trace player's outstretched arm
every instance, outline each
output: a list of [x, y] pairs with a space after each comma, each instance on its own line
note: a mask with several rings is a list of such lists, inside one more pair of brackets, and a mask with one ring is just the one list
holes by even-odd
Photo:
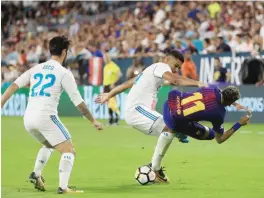
[[127, 81], [120, 85], [119, 85], [110, 91], [111, 92], [100, 94], [95, 100], [95, 102], [98, 103], [102, 104], [106, 102], [113, 97], [123, 92], [129, 88], [131, 88], [133, 85], [136, 78], [137, 77], [133, 78]]
[[13, 83], [12, 84], [12, 85], [7, 88], [7, 89], [2, 96], [1, 101], [1, 108], [3, 108], [3, 107], [8, 100], [19, 88], [17, 84]]
[[237, 110], [246, 110], [250, 115], [252, 112], [252, 110], [236, 102], [232, 104], [232, 105], [236, 107]]
[[95, 119], [92, 115], [87, 106], [83, 101], [82, 103], [80, 103], [77, 107], [77, 108], [81, 114], [85, 116], [94, 126], [97, 130], [102, 130], [103, 128], [101, 123], [96, 120]]
[[247, 115], [242, 117], [241, 117], [239, 121], [239, 123], [238, 121], [235, 125], [234, 124], [232, 128], [226, 131], [222, 134], [218, 134], [218, 133], [215, 134], [215, 138], [217, 142], [218, 143], [220, 144], [224, 142], [228, 139], [242, 126], [243, 126], [247, 125], [251, 117], [249, 116], [251, 115]]
[[71, 72], [67, 72], [62, 79], [61, 83], [63, 88], [67, 93], [71, 100], [80, 112], [83, 115], [92, 123], [97, 130], [102, 130], [102, 124], [95, 119], [92, 115], [87, 106], [84, 102], [78, 90], [77, 85], [73, 76]]
[[174, 85], [181, 86], [196, 86], [201, 87], [205, 86], [204, 84], [198, 81], [194, 80], [181, 76], [179, 76], [167, 71], [163, 75], [163, 79], [168, 81], [170, 83]]
[[14, 83], [12, 83], [12, 85], [8, 87], [6, 91], [4, 93], [1, 98], [1, 108], [2, 108], [11, 96], [20, 88], [25, 86], [29, 84], [30, 80], [30, 70], [28, 70], [21, 75], [21, 76], [16, 79]]

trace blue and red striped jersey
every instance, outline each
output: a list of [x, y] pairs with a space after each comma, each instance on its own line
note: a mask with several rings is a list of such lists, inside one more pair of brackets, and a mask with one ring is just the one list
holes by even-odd
[[224, 118], [226, 113], [225, 106], [221, 104], [221, 90], [216, 87], [203, 87], [193, 92], [183, 93], [177, 90], [173, 90], [169, 92], [168, 99], [168, 103], [171, 115], [175, 118], [178, 123], [181, 121], [198, 121], [196, 122], [203, 121], [207, 121], [211, 122], [215, 131], [219, 133], [223, 133], [223, 129], [222, 125], [224, 122]]

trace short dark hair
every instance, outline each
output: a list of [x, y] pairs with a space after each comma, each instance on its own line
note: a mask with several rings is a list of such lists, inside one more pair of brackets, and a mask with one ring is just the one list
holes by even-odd
[[57, 56], [61, 56], [63, 50], [66, 49], [66, 51], [67, 51], [69, 47], [71, 42], [70, 41], [66, 36], [62, 35], [63, 36], [56, 36], [52, 38], [49, 42], [49, 46], [50, 54], [53, 55]]
[[222, 93], [222, 103], [227, 106], [232, 104], [237, 100], [240, 98], [240, 94], [239, 89], [233, 86], [229, 86], [224, 89], [223, 89], [221, 93]]
[[179, 51], [174, 49], [175, 50], [172, 50], [168, 51], [166, 55], [169, 56], [173, 56], [174, 58], [178, 59], [182, 62], [184, 62], [184, 58], [183, 54]]
[[211, 42], [209, 38], [205, 38], [204, 42], [205, 41], [209, 46], [211, 43]]
[[224, 41], [224, 38], [222, 37], [217, 37], [222, 41]]

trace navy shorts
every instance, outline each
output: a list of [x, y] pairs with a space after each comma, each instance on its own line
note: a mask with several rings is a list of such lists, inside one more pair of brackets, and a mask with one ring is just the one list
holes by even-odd
[[176, 119], [171, 115], [170, 111], [167, 100], [164, 104], [163, 114], [163, 118], [165, 123], [168, 128], [176, 132], [184, 134], [199, 140], [211, 140], [215, 138], [215, 135], [213, 130], [212, 129], [197, 122], [184, 119]]

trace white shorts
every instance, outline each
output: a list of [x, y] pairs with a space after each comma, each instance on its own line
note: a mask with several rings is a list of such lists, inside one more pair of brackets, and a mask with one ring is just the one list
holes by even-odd
[[125, 110], [125, 119], [127, 123], [136, 129], [144, 133], [144, 134], [151, 135], [159, 136], [162, 132], [165, 126], [166, 126], [164, 121], [163, 120], [163, 116], [159, 113], [143, 105], [138, 105], [132, 108], [126, 109]]
[[57, 115], [37, 116], [29, 115], [25, 115], [24, 120], [24, 125], [27, 131], [38, 141], [43, 144], [43, 143], [47, 141], [51, 146], [55, 146], [67, 140], [71, 139], [71, 135], [70, 134]]

